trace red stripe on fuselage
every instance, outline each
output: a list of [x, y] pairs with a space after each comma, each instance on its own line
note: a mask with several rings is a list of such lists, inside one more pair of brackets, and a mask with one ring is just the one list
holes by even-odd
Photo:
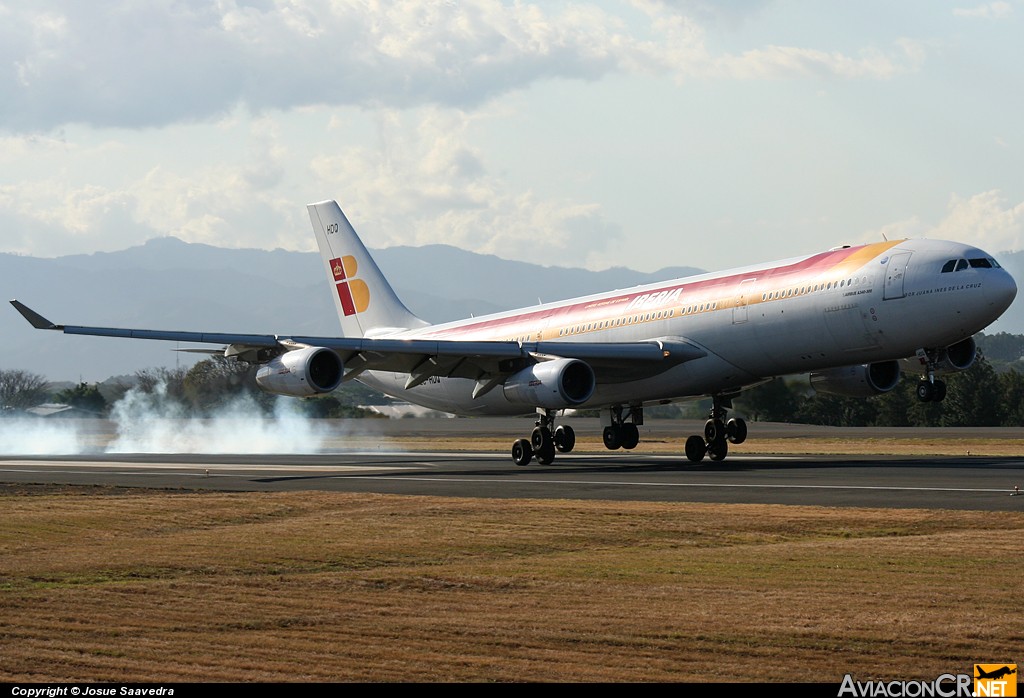
[[[505, 317], [467, 321], [455, 327], [430, 329], [414, 336], [431, 338], [494, 339], [535, 331], [545, 319], [549, 327], [583, 324], [623, 311], [635, 299], [645, 294], [653, 295], [680, 290], [680, 299], [698, 296], [710, 300], [724, 296], [738, 295], [741, 282], [756, 278], [762, 285], [772, 279], [776, 285], [787, 285], [794, 282], [789, 277], [809, 277], [830, 272], [852, 256], [867, 253], [866, 261], [903, 241], [852, 247], [816, 254], [793, 263], [777, 267], [754, 268], [740, 272], [695, 281], [675, 280], [662, 285], [624, 292], [618, 295], [561, 305], [555, 304]], [[661, 305], [642, 308], [643, 313], [660, 310]], [[672, 303], [670, 307], [687, 304], [682, 300]]]

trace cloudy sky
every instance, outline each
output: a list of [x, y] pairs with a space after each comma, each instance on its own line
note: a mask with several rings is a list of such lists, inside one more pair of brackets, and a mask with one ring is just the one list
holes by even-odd
[[43, 256], [121, 249], [164, 234], [227, 247], [314, 249], [304, 204], [336, 197], [370, 247], [442, 242], [513, 259], [597, 269], [620, 264], [649, 272], [672, 264], [718, 269], [890, 236], [941, 236], [976, 242], [992, 252], [1024, 248], [1024, 3], [918, 0], [849, 3], [685, 0], [578, 2], [267, 0], [147, 0], [86, 3], [70, 0], [0, 0], [0, 250]]

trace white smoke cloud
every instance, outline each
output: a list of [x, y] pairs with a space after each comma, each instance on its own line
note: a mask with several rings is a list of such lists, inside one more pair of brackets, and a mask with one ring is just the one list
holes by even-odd
[[326, 429], [298, 411], [295, 400], [276, 398], [273, 415], [267, 416], [250, 396], [237, 397], [208, 418], [191, 417], [182, 405], [168, 396], [166, 383], [158, 383], [151, 393], [136, 389], [129, 390], [113, 407], [110, 418], [116, 425], [117, 435], [106, 448], [107, 453], [189, 453], [292, 454], [321, 452], [326, 439]]
[[83, 453], [91, 450], [81, 426], [73, 421], [48, 422], [38, 418], [29, 418], [0, 418], [0, 455], [66, 455]]
[[168, 395], [166, 383], [158, 383], [151, 393], [134, 387], [113, 405], [109, 418], [116, 432], [108, 443], [71, 418], [48, 422], [38, 418], [0, 418], [0, 455], [70, 455], [90, 453], [124, 454], [129, 453], [268, 454], [313, 454], [325, 451], [331, 431], [325, 422], [302, 415], [295, 399], [276, 397], [272, 414], [267, 415], [250, 396], [239, 397], [219, 408], [210, 417], [197, 417], [189, 414], [183, 405]]

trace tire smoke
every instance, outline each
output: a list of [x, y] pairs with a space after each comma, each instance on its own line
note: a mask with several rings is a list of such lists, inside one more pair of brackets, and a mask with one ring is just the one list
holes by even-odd
[[296, 399], [276, 398], [270, 415], [250, 396], [240, 396], [215, 409], [208, 417], [193, 416], [183, 404], [169, 396], [166, 384], [160, 382], [149, 392], [134, 387], [113, 405], [109, 418], [115, 435], [96, 435], [77, 420], [44, 421], [40, 418], [0, 418], [0, 455], [67, 455], [105, 453], [310, 454], [324, 451], [329, 431], [328, 425], [301, 413]]

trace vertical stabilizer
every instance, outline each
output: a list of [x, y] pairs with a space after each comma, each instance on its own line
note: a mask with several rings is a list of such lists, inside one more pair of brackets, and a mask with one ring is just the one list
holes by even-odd
[[307, 206], [332, 292], [344, 337], [352, 337], [380, 335], [424, 326], [428, 324], [411, 313], [399, 299], [381, 272], [336, 202], [331, 200]]

